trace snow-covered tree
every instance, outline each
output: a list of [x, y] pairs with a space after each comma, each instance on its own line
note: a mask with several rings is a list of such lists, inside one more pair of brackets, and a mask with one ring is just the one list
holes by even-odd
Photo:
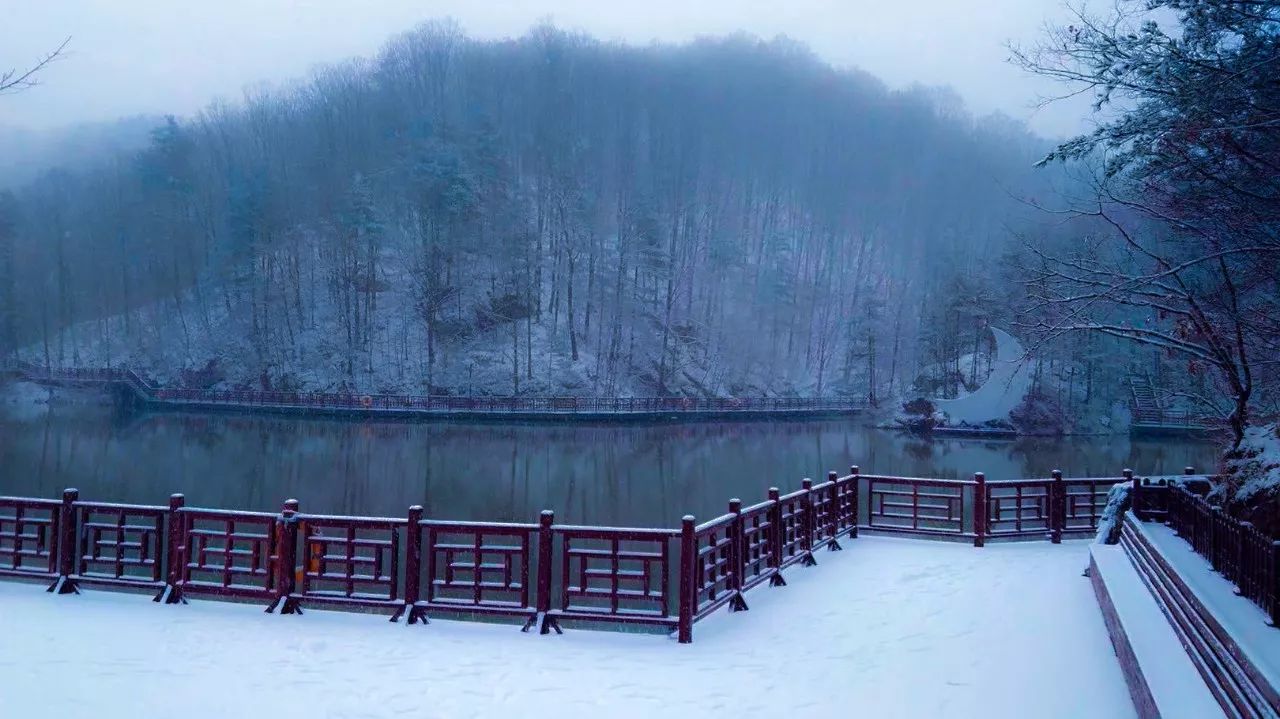
[[1242, 440], [1261, 387], [1274, 381], [1280, 326], [1277, 322], [1280, 251], [1280, 78], [1280, 2], [1220, 0], [1121, 0], [1110, 15], [1096, 16], [1079, 9], [1072, 23], [1051, 29], [1040, 45], [1015, 51], [1015, 60], [1029, 70], [1065, 81], [1073, 94], [1092, 92], [1101, 120], [1096, 130], [1063, 143], [1043, 161], [1078, 160], [1092, 171], [1093, 195], [1067, 212], [1089, 220], [1073, 247], [1038, 245], [1032, 278], [1034, 324], [1048, 337], [1079, 331], [1106, 334], [1150, 345], [1214, 372], [1218, 393], [1195, 398], [1226, 417], [1236, 447]]

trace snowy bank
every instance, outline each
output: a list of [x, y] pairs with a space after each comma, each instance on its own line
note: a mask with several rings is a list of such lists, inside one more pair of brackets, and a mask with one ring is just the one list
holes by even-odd
[[1276, 524], [1275, 506], [1280, 500], [1280, 422], [1247, 428], [1239, 448], [1225, 458], [1223, 479], [1209, 496], [1216, 503], [1223, 503], [1240, 518], [1252, 521], [1265, 531], [1275, 532], [1280, 529]]

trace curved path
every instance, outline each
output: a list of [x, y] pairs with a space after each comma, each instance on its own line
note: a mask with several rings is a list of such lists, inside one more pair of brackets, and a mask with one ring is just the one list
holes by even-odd
[[1025, 360], [1025, 352], [1018, 340], [1002, 330], [992, 327], [991, 331], [996, 341], [996, 355], [990, 375], [984, 384], [968, 395], [948, 400], [939, 400], [934, 403], [937, 409], [947, 414], [951, 425], [964, 423], [976, 426], [992, 420], [1008, 420], [1009, 412], [1015, 408], [1031, 388], [1033, 363]]

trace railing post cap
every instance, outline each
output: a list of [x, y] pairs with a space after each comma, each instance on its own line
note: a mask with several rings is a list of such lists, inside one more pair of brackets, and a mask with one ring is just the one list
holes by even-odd
[[812, 484], [812, 480], [809, 478], [803, 478], [801, 484], [802, 488], [807, 489], [811, 488]]
[[832, 470], [828, 472], [828, 478], [832, 480], [837, 479], [839, 475], [837, 471], [833, 470]]
[[981, 482], [985, 481], [985, 472], [975, 472], [974, 475], [975, 480]]
[[729, 500], [729, 504], [731, 511], [735, 511], [734, 509], [735, 507], [740, 508], [742, 503], [741, 499], [736, 497]]
[[545, 518], [554, 518], [554, 511], [550, 509], [545, 509], [540, 511], [540, 517]]
[[1122, 475], [1127, 478], [1132, 478], [1134, 474], [1133, 470], [1126, 468], [1122, 470]]
[[298, 499], [291, 498], [284, 501], [283, 505], [283, 509], [287, 511], [291, 511], [295, 512], [300, 509], [300, 504]]
[[682, 523], [687, 524], [691, 524], [695, 522], [695, 515], [687, 514], [682, 517]]
[[1184, 469], [1184, 474], [1191, 475], [1195, 473], [1194, 466], [1185, 466]]
[[1062, 471], [1058, 469], [1051, 470], [1051, 476], [1055, 479], [1061, 479], [1063, 475]]
[[859, 474], [860, 470], [860, 469], [859, 465], [851, 465], [850, 469], [851, 473], [855, 475]]
[[64, 499], [78, 497], [79, 492], [77, 488], [65, 488], [63, 494]]

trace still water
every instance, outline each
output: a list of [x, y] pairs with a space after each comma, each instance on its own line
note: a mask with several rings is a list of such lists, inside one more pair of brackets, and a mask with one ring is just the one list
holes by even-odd
[[402, 516], [409, 504], [422, 503], [429, 518], [535, 522], [539, 509], [554, 509], [560, 522], [675, 527], [686, 512], [705, 519], [723, 512], [728, 498], [739, 497], [748, 503], [764, 498], [767, 487], [798, 488], [802, 477], [818, 478], [856, 463], [867, 473], [956, 478], [982, 470], [991, 479], [1041, 476], [1058, 467], [1068, 476], [1114, 475], [1127, 466], [1141, 473], [1177, 473], [1187, 464], [1206, 469], [1215, 463], [1215, 444], [1184, 439], [1131, 440], [1128, 436], [997, 441], [948, 439], [929, 441], [867, 426], [860, 420], [706, 422], [646, 425], [387, 423], [229, 415], [163, 414], [122, 415], [107, 407], [59, 406], [17, 412], [0, 410], [0, 495], [59, 497], [64, 487], [75, 487], [89, 500], [164, 504], [171, 493], [184, 492], [189, 506], [275, 510], [285, 498], [298, 497], [305, 512]]

